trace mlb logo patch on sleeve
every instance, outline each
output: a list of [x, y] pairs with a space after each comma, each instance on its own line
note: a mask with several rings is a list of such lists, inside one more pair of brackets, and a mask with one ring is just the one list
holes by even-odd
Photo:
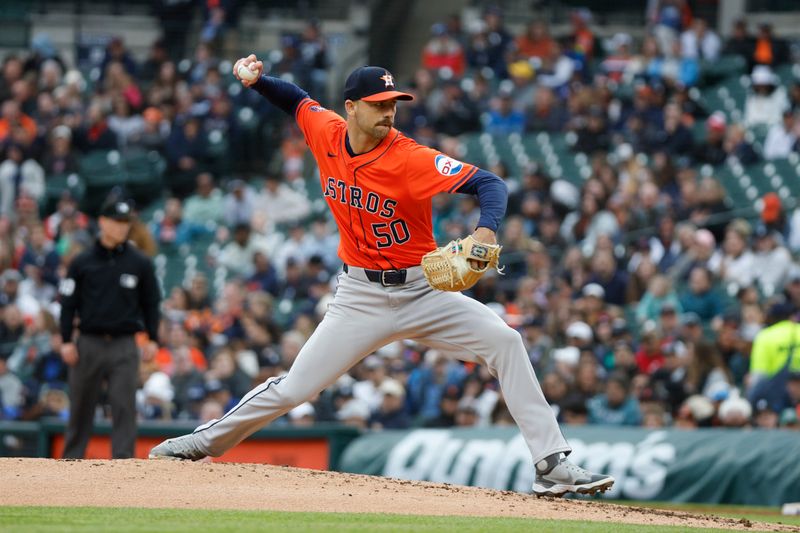
[[435, 165], [439, 173], [445, 176], [452, 176], [458, 174], [464, 167], [463, 163], [444, 155], [440, 154], [435, 157]]
[[58, 290], [60, 294], [67, 297], [72, 296], [75, 290], [76, 286], [74, 279], [68, 278], [64, 278], [66, 279], [61, 280], [59, 284]]
[[120, 277], [120, 285], [124, 288], [131, 289], [135, 288], [138, 284], [138, 277], [134, 275], [128, 274], [122, 274]]

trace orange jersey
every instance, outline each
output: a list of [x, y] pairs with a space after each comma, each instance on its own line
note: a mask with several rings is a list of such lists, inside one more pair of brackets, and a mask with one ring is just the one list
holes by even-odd
[[297, 106], [296, 119], [319, 166], [322, 191], [336, 221], [341, 236], [337, 255], [348, 265], [377, 270], [398, 269], [419, 265], [423, 255], [437, 247], [432, 234], [431, 197], [442, 192], [454, 192], [477, 172], [477, 167], [453, 159], [433, 149], [420, 145], [393, 128], [375, 148], [366, 153], [351, 156], [345, 145], [347, 129], [346, 122], [341, 116], [320, 106], [316, 101], [306, 98]]

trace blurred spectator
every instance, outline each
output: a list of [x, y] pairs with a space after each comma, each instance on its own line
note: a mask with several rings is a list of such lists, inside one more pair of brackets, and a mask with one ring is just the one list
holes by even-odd
[[466, 59], [465, 53], [459, 41], [449, 35], [445, 24], [441, 23], [436, 23], [431, 28], [431, 38], [423, 48], [422, 57], [422, 66], [427, 69], [437, 71], [441, 69], [447, 69], [451, 75], [459, 77], [463, 75], [465, 67]]
[[370, 416], [370, 410], [362, 401], [354, 399], [350, 399], [343, 404], [341, 408], [337, 411], [336, 416], [337, 420], [347, 426], [355, 427], [361, 429], [367, 429]]
[[703, 19], [698, 17], [692, 22], [692, 26], [681, 34], [681, 49], [684, 56], [690, 58], [696, 58], [711, 62], [716, 61], [720, 54], [721, 42], [715, 32], [708, 27], [708, 23]]
[[315, 410], [312, 404], [308, 402], [304, 402], [288, 412], [289, 424], [294, 427], [309, 427], [313, 425], [315, 421]]
[[762, 125], [767, 126], [773, 126], [780, 123], [784, 112], [789, 104], [786, 91], [779, 83], [778, 78], [768, 66], [760, 65], [754, 68], [751, 77], [751, 91], [745, 100], [744, 121], [746, 126], [750, 127]]
[[724, 142], [726, 138], [727, 122], [724, 113], [718, 111], [711, 114], [706, 123], [706, 138], [704, 142], [696, 146], [694, 159], [699, 163], [706, 163], [714, 165], [718, 165], [724, 162], [727, 156], [724, 146]]
[[0, 357], [0, 406], [3, 409], [0, 412], [1, 419], [14, 420], [20, 416], [22, 408], [24, 404], [24, 388], [22, 382], [14, 373], [9, 370], [6, 359]]
[[626, 425], [640, 425], [641, 417], [638, 402], [630, 393], [629, 385], [626, 378], [613, 374], [607, 381], [605, 393], [592, 398], [588, 403], [589, 423], [621, 426]]
[[489, 113], [484, 129], [485, 132], [496, 136], [506, 136], [512, 133], [523, 134], [525, 127], [525, 115], [520, 111], [513, 108], [513, 101], [510, 92], [502, 92], [500, 96], [493, 101], [492, 109]]
[[600, 64], [601, 68], [608, 76], [612, 81], [619, 82], [622, 80], [625, 73], [634, 61], [631, 51], [632, 39], [630, 35], [626, 33], [617, 33], [611, 40], [612, 53]]
[[[139, 111], [142, 109], [143, 99], [142, 93], [131, 74], [125, 71], [124, 66], [120, 63], [115, 61], [108, 64], [106, 68], [105, 77], [105, 86], [106, 92], [112, 96], [115, 115], [125, 117], [130, 110]], [[136, 116], [131, 119], [141, 121], [141, 116]], [[126, 127], [131, 128], [130, 123]], [[129, 118], [128, 123], [132, 122]]]
[[800, 416], [798, 413], [798, 409], [786, 408], [781, 412], [780, 417], [779, 423], [781, 428], [797, 430], [800, 429]]
[[590, 282], [599, 284], [605, 290], [605, 302], [613, 305], [617, 305], [621, 306], [625, 304], [625, 294], [628, 277], [623, 270], [618, 269], [616, 260], [611, 252], [603, 250], [596, 253], [592, 259], [591, 266], [592, 273], [589, 279]]
[[444, 135], [458, 135], [468, 132], [480, 130], [480, 111], [474, 101], [464, 92], [459, 84], [455, 82], [447, 82], [442, 88], [441, 100], [432, 114], [433, 125], [438, 132]]
[[701, 394], [712, 400], [716, 400], [727, 397], [733, 388], [732, 377], [725, 363], [716, 347], [711, 343], [703, 341], [688, 345], [688, 364], [686, 372], [685, 389], [691, 393]]
[[77, 132], [75, 138], [75, 146], [85, 153], [97, 150], [113, 150], [118, 148], [118, 140], [116, 135], [109, 127], [107, 117], [108, 113], [104, 108], [103, 104], [94, 101], [88, 108], [83, 124]]
[[229, 192], [225, 195], [223, 202], [224, 208], [224, 216], [226, 225], [231, 228], [240, 224], [245, 224], [249, 225], [257, 208], [258, 197], [254, 190], [243, 181], [239, 179], [234, 179], [228, 185]]
[[577, 69], [577, 62], [573, 57], [569, 57], [559, 43], [555, 41], [552, 47], [549, 55], [543, 58], [542, 64], [537, 73], [536, 80], [539, 85], [555, 90], [561, 89], [572, 79], [574, 74]]
[[542, 86], [535, 92], [533, 103], [526, 117], [526, 131], [546, 131], [551, 133], [560, 132], [566, 124], [567, 118], [567, 113], [557, 98], [553, 90], [547, 87]]
[[577, 139], [573, 148], [577, 151], [589, 154], [599, 151], [609, 151], [611, 144], [611, 140], [608, 134], [608, 126], [605, 114], [602, 108], [593, 105], [590, 109], [587, 117], [579, 117], [576, 131]]
[[513, 44], [513, 38], [508, 32], [505, 27], [504, 15], [501, 9], [497, 6], [491, 5], [484, 10], [482, 22], [485, 24], [486, 34], [486, 50], [487, 64], [498, 78], [503, 79], [507, 75], [506, 66], [506, 56], [510, 48]]
[[460, 427], [473, 427], [479, 424], [479, 416], [476, 399], [464, 397], [459, 403], [455, 415], [455, 426]]
[[154, 222], [152, 228], [152, 232], [160, 246], [179, 246], [184, 244], [188, 244], [201, 235], [210, 232], [205, 223], [196, 223], [184, 219], [183, 214], [183, 208], [180, 200], [176, 198], [168, 198], [165, 203], [163, 218], [159, 221]]
[[748, 394], [748, 398], [754, 401], [761, 398], [766, 398], [771, 405], [779, 405], [785, 401], [785, 390], [789, 376], [800, 371], [800, 356], [795, 349], [797, 336], [800, 332], [800, 326], [791, 319], [794, 309], [791, 304], [779, 301], [771, 306], [768, 317], [770, 325], [757, 334], [753, 342], [750, 358], [750, 380]]
[[195, 182], [196, 175], [205, 170], [204, 166], [208, 148], [206, 138], [202, 133], [200, 121], [198, 117], [188, 117], [181, 123], [176, 124], [167, 141], [166, 152], [169, 163], [168, 171], [170, 188], [173, 193], [180, 198], [189, 194]]
[[148, 420], [170, 420], [172, 417], [174, 390], [171, 382], [169, 376], [162, 372], [153, 372], [144, 383], [142, 387], [137, 393], [137, 409], [141, 418]]
[[204, 172], [197, 175], [195, 193], [187, 198], [184, 204], [183, 214], [186, 221], [195, 224], [200, 224], [207, 225], [208, 223], [221, 224], [224, 218], [223, 197], [222, 193], [215, 185], [213, 176], [209, 172]]
[[370, 428], [375, 429], [408, 429], [410, 426], [410, 420], [405, 411], [404, 403], [405, 399], [405, 389], [399, 382], [393, 379], [387, 379], [381, 383], [377, 390], [381, 397], [380, 406], [370, 419], [369, 424]]
[[113, 99], [112, 108], [112, 112], [108, 120], [108, 126], [117, 136], [117, 143], [120, 148], [125, 149], [134, 140], [140, 138], [144, 130], [145, 122], [142, 116], [132, 112], [131, 105], [124, 97], [118, 96]]
[[756, 37], [752, 57], [752, 62], [759, 65], [777, 66], [785, 63], [789, 61], [789, 50], [788, 46], [784, 40], [777, 38], [773, 35], [772, 25], [768, 23], [762, 23], [759, 27], [758, 33]]
[[142, 114], [143, 121], [141, 130], [137, 131], [137, 135], [129, 137], [126, 141], [128, 148], [132, 149], [137, 148], [149, 151], [155, 151], [163, 155], [170, 130], [170, 124], [164, 117], [162, 112], [158, 109], [154, 107], [147, 107]]
[[199, 391], [203, 389], [204, 377], [202, 371], [205, 367], [205, 359], [202, 360], [203, 366], [199, 368], [195, 362], [197, 355], [193, 348], [180, 348], [171, 351], [172, 361], [170, 378], [173, 390], [173, 401], [177, 418], [189, 416], [190, 404], [193, 400], [193, 395], [197, 395]]
[[[752, 60], [755, 47], [755, 40], [753, 36], [749, 34], [747, 27], [747, 23], [745, 19], [737, 19], [733, 24], [730, 36], [724, 46], [723, 53], [741, 56], [751, 62]], [[752, 70], [752, 64], [751, 64], [748, 70]]]
[[100, 66], [101, 80], [108, 72], [108, 65], [114, 62], [119, 63], [130, 76], [135, 76], [137, 73], [137, 65], [131, 54], [124, 44], [122, 37], [116, 36], [111, 39], [106, 47], [105, 54]]
[[386, 368], [380, 357], [376, 355], [371, 355], [363, 360], [362, 365], [364, 372], [364, 378], [353, 385], [353, 397], [365, 403], [373, 413], [378, 410], [382, 402], [383, 394], [380, 390], [381, 384], [388, 379], [386, 373]]
[[794, 151], [797, 138], [794, 113], [791, 109], [787, 108], [782, 111], [783, 118], [782, 122], [771, 126], [767, 134], [763, 147], [763, 154], [765, 159], [782, 159], [786, 158]]
[[714, 404], [706, 397], [699, 395], [692, 395], [683, 402], [677, 412], [675, 422], [675, 427], [682, 429], [691, 429], [710, 426], [716, 410]]
[[714, 288], [713, 283], [713, 276], [707, 268], [702, 266], [696, 266], [691, 269], [689, 277], [689, 285], [687, 289], [681, 292], [680, 299], [681, 306], [685, 312], [692, 312], [697, 314], [703, 322], [709, 322], [713, 319], [721, 316], [723, 309], [722, 300]]
[[69, 127], [63, 125], [59, 125], [54, 128], [51, 133], [49, 146], [44, 156], [43, 170], [47, 176], [66, 174], [77, 172], [78, 168], [78, 162], [71, 145], [72, 133]]
[[515, 42], [516, 52], [520, 57], [527, 59], [536, 58], [540, 60], [551, 56], [556, 45], [555, 40], [550, 36], [547, 24], [543, 21], [539, 20], [533, 20], [527, 26], [524, 33], [516, 38]]
[[213, 381], [219, 381], [224, 389], [228, 391], [232, 397], [232, 402], [238, 402], [251, 388], [251, 380], [238, 364], [236, 355], [232, 349], [228, 347], [223, 347], [214, 354], [211, 359], [208, 370], [204, 375], [207, 385]]
[[779, 413], [774, 410], [765, 399], [761, 399], [756, 402], [753, 410], [754, 412], [753, 419], [754, 427], [762, 429], [776, 429], [779, 425]]
[[680, 108], [675, 104], [668, 104], [664, 109], [664, 115], [663, 128], [651, 129], [648, 141], [649, 149], [655, 151], [664, 151], [675, 157], [691, 153], [693, 146], [693, 138], [691, 132], [682, 122], [682, 117]]
[[301, 222], [311, 211], [310, 203], [306, 195], [294, 190], [274, 175], [268, 175], [264, 181], [264, 185], [256, 200], [256, 206], [255, 217], [264, 221], [263, 225], [256, 225], [265, 231], [277, 224]]
[[12, 143], [7, 145], [5, 152], [5, 159], [0, 165], [0, 216], [12, 216], [14, 212], [14, 204], [21, 195], [39, 201], [45, 194], [45, 180], [44, 171], [37, 161], [26, 156], [25, 148], [18, 144]]
[[32, 142], [37, 134], [37, 126], [34, 120], [24, 112], [17, 101], [12, 99], [7, 99], [2, 102], [2, 107], [0, 113], [0, 143], [5, 143], [14, 137], [15, 130], [19, 130], [20, 133], [27, 142]]
[[720, 424], [724, 427], [733, 428], [741, 428], [750, 427], [750, 421], [752, 414], [752, 408], [750, 404], [747, 400], [736, 395], [733, 395], [722, 402], [719, 407], [718, 415]]
[[783, 238], [777, 231], [768, 229], [765, 225], [761, 225], [756, 229], [754, 246], [755, 252], [754, 268], [755, 276], [763, 292], [770, 295], [783, 286], [788, 277], [792, 262], [790, 253], [782, 244]]
[[27, 273], [27, 267], [32, 266], [40, 269], [39, 273], [42, 279], [53, 286], [57, 285], [58, 281], [58, 277], [57, 270], [60, 264], [60, 259], [53, 247], [53, 243], [48, 240], [43, 226], [38, 225], [31, 229], [29, 241], [26, 245], [19, 263], [19, 270]]
[[424, 427], [438, 428], [453, 427], [456, 423], [456, 414], [459, 408], [460, 393], [459, 388], [455, 385], [450, 385], [444, 391], [441, 397], [438, 416], [424, 420]]
[[217, 259], [218, 264], [225, 267], [231, 272], [244, 277], [252, 275], [253, 269], [253, 256], [255, 252], [259, 251], [269, 256], [271, 251], [270, 247], [264, 238], [257, 234], [252, 233], [249, 225], [240, 223], [233, 228], [232, 239], [221, 251]]
[[12, 355], [17, 343], [24, 333], [24, 324], [22, 315], [17, 307], [6, 301], [0, 307], [2, 311], [2, 322], [0, 322], [0, 358], [7, 359]]
[[639, 302], [636, 309], [636, 316], [637, 320], [640, 324], [650, 320], [657, 320], [666, 307], [679, 314], [683, 311], [677, 294], [672, 287], [670, 279], [663, 275], [655, 275], [650, 280], [647, 290]]
[[280, 284], [276, 270], [271, 263], [266, 255], [260, 251], [256, 251], [253, 255], [253, 265], [254, 271], [248, 282], [248, 287], [253, 288], [254, 286], [258, 290], [266, 292], [274, 296], [278, 295]]
[[723, 281], [735, 283], [740, 287], [746, 287], [752, 284], [756, 276], [755, 267], [755, 258], [748, 245], [752, 230], [750, 224], [741, 219], [737, 219], [728, 224], [722, 249], [722, 253], [718, 257], [718, 262], [712, 263], [711, 268]]
[[580, 58], [582, 62], [587, 62], [592, 59], [594, 55], [595, 39], [594, 33], [589, 26], [593, 18], [591, 12], [585, 8], [573, 10], [570, 16], [570, 21], [572, 25], [572, 31], [571, 38], [574, 54]]
[[739, 124], [734, 124], [727, 128], [727, 134], [723, 146], [727, 157], [735, 157], [741, 164], [746, 165], [752, 164], [759, 161], [760, 157], [755, 151], [750, 143], [746, 140], [745, 129]]
[[184, 359], [189, 359], [195, 368], [205, 371], [208, 367], [205, 357], [199, 349], [190, 345], [190, 339], [186, 331], [181, 324], [178, 323], [166, 324], [167, 329], [163, 344], [159, 349], [155, 356], [155, 361], [159, 369], [169, 376], [173, 375], [177, 367], [182, 365], [181, 361]]

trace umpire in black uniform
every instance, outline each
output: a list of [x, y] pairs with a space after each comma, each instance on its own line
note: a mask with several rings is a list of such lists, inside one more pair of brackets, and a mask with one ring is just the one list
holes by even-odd
[[[155, 353], [159, 316], [160, 294], [152, 262], [127, 241], [131, 223], [131, 207], [127, 202], [115, 200], [104, 204], [98, 221], [100, 233], [94, 246], [75, 257], [69, 267], [67, 277], [60, 282], [59, 291], [62, 306], [60, 324], [63, 343], [60, 355], [70, 367], [69, 385], [71, 405], [64, 454], [64, 458], [83, 458], [92, 429], [95, 410], [103, 383], [107, 382], [107, 391], [112, 414], [112, 457], [117, 458], [133, 458], [136, 433], [135, 395], [139, 382], [139, 352], [133, 334], [146, 330], [150, 339], [147, 349]], [[73, 342], [74, 326], [76, 313], [79, 320], [77, 341]]]

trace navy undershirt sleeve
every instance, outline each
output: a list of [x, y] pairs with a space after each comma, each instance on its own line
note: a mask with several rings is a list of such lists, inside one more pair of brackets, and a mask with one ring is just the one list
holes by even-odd
[[294, 115], [298, 105], [304, 99], [309, 97], [308, 93], [296, 85], [278, 78], [262, 75], [251, 87], [273, 104], [290, 115]]
[[508, 190], [504, 181], [499, 177], [482, 169], [478, 169], [473, 176], [455, 191], [460, 193], [477, 195], [480, 207], [480, 217], [477, 227], [485, 227], [496, 232], [505, 214], [508, 197]]

